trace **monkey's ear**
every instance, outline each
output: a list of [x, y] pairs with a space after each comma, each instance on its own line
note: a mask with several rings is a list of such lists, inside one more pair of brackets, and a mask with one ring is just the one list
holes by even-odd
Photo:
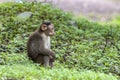
[[41, 25], [41, 30], [43, 31], [47, 30], [47, 26], [44, 24]]

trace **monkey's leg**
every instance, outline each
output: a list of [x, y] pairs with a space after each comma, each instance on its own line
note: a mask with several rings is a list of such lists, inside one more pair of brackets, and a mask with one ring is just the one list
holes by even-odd
[[42, 55], [38, 55], [36, 58], [35, 62], [40, 64], [43, 65], [44, 63], [44, 56]]
[[53, 58], [51, 59], [50, 60], [49, 64], [52, 68], [54, 66], [53, 62], [54, 64], [54, 59]]
[[46, 67], [47, 66], [48, 68], [50, 60], [49, 56], [44, 56], [44, 66]]
[[53, 62], [50, 61], [49, 63], [50, 67], [53, 67], [54, 66]]

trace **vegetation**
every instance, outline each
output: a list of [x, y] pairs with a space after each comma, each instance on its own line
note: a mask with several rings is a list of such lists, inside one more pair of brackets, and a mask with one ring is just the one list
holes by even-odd
[[[0, 5], [0, 33], [1, 31], [0, 40], [0, 79], [5, 80], [11, 79], [18, 80], [24, 79], [27, 80], [34, 80], [32, 79], [39, 80], [118, 80], [120, 75], [120, 24], [118, 23], [119, 19], [114, 20], [113, 22], [107, 23], [93, 22], [82, 17], [76, 18], [72, 18], [72, 14], [66, 13], [59, 9], [55, 8], [49, 4], [33, 3], [26, 3], [22, 4], [16, 3], [5, 3]], [[55, 51], [57, 59], [55, 63], [55, 67], [52, 69], [48, 68], [44, 68], [38, 64], [36, 64], [29, 60], [26, 55], [26, 44], [28, 37], [40, 24], [45, 19], [51, 20], [55, 26], [56, 30], [56, 34], [52, 39], [52, 49]], [[31, 18], [25, 19], [20, 19], [16, 16], [21, 13], [23, 12], [32, 12], [32, 16], [29, 17]]]

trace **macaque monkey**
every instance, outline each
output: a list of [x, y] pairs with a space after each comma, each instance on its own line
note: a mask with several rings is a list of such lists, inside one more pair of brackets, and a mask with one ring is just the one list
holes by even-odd
[[54, 30], [54, 26], [51, 22], [47, 21], [44, 21], [37, 30], [33, 32], [30, 36], [28, 41], [27, 46], [28, 57], [32, 60], [37, 63], [39, 63], [45, 66], [49, 66], [53, 67], [53, 63], [55, 58], [55, 54], [50, 48], [50, 36], [53, 36], [55, 34]]

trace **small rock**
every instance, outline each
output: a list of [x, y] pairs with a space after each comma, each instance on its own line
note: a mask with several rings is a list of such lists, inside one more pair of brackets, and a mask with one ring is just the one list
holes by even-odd
[[24, 12], [19, 14], [18, 13], [17, 19], [23, 21], [25, 21], [32, 16], [32, 12]]

